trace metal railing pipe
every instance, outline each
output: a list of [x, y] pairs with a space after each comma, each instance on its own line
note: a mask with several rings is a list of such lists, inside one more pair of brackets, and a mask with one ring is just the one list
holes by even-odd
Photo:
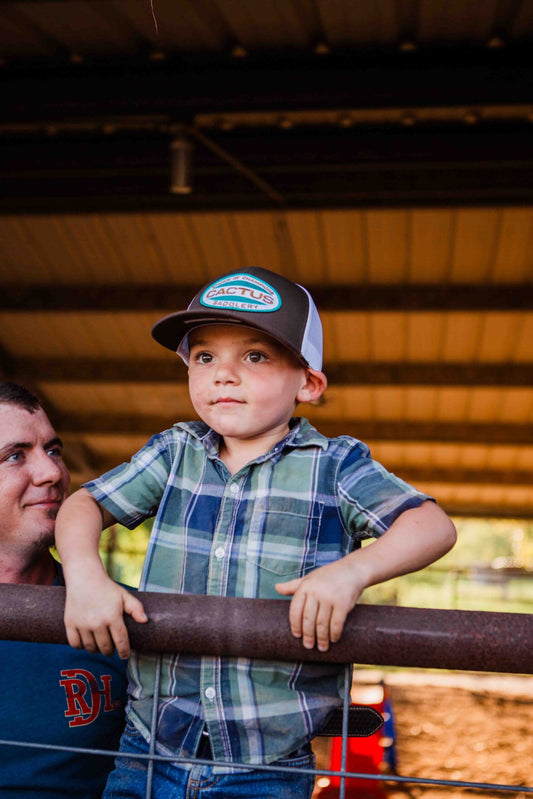
[[[126, 622], [133, 648], [146, 651], [165, 651], [238, 657], [243, 656], [268, 659], [346, 663], [533, 674], [533, 616], [528, 614], [426, 609], [390, 606], [358, 605], [348, 616], [341, 641], [331, 646], [327, 653], [306, 649], [290, 632], [287, 601], [137, 592], [150, 619], [147, 624], [139, 624], [127, 617]], [[0, 584], [0, 638], [5, 639], [61, 643], [67, 642], [63, 621], [65, 588]]]

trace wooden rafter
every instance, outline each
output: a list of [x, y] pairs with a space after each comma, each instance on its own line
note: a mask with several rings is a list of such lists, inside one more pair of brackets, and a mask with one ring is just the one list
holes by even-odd
[[[533, 284], [529, 283], [518, 284], [412, 284], [308, 286], [321, 312], [334, 311], [441, 312], [468, 311], [472, 312], [533, 310]], [[106, 285], [56, 285], [44, 284], [34, 285], [4, 284], [0, 287], [0, 313], [38, 311], [44, 313], [60, 312], [93, 313], [108, 311], [123, 312], [176, 310], [183, 307], [185, 298], [191, 298], [199, 289], [199, 285], [179, 284], [157, 285], [152, 284]]]
[[[331, 386], [468, 386], [531, 387], [533, 383], [533, 363], [490, 363], [382, 362], [355, 361], [351, 362], [328, 362], [323, 366]], [[11, 358], [11, 374], [17, 374], [19, 380], [52, 383], [160, 383], [187, 384], [186, 370], [178, 358], [152, 359], [51, 358]]]
[[[335, 421], [314, 419], [310, 413], [310, 418], [324, 435], [331, 436], [346, 434], [368, 441], [430, 442], [479, 443], [489, 445], [500, 445], [529, 446], [533, 445], [533, 429], [530, 425], [493, 423], [439, 422], [420, 422], [389, 420], [345, 419]], [[78, 435], [83, 434], [148, 435], [171, 426], [177, 420], [170, 415], [135, 415], [107, 413], [63, 413], [56, 424], [63, 434]]]

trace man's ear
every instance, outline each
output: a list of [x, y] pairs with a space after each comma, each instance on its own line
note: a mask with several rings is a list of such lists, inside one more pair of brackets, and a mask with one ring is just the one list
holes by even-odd
[[296, 402], [311, 402], [319, 399], [327, 388], [327, 379], [324, 373], [310, 368], [307, 368], [305, 372], [305, 382], [297, 393], [296, 398]]

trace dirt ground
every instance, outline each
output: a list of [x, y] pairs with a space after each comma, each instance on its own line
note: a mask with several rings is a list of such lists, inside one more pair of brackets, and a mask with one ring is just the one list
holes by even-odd
[[[459, 674], [405, 671], [386, 675], [385, 680], [392, 705], [396, 731], [395, 749], [398, 775], [440, 779], [489, 783], [526, 787], [533, 787], [533, 678], [507, 675]], [[512, 797], [516, 799], [529, 799], [533, 793], [520, 790], [503, 791], [436, 786], [404, 785], [388, 783], [383, 793], [388, 799], [465, 799], [469, 797]], [[317, 739], [316, 751], [318, 768], [329, 768], [327, 739]], [[366, 793], [354, 793], [348, 781], [345, 797], [367, 797]], [[321, 792], [317, 787], [313, 799], [319, 799]]]

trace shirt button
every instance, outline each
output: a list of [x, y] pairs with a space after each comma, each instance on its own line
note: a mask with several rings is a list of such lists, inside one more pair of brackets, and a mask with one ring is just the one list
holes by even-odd
[[215, 699], [216, 693], [215, 689], [213, 687], [209, 687], [205, 690], [205, 695], [206, 697], [209, 701], [213, 701]]
[[215, 551], [215, 556], [217, 559], [221, 559], [224, 557], [225, 553], [225, 549], [222, 547], [218, 547]]
[[234, 483], [233, 482], [230, 486], [230, 491], [232, 494], [236, 494], [238, 492], [239, 488], [238, 484]]

